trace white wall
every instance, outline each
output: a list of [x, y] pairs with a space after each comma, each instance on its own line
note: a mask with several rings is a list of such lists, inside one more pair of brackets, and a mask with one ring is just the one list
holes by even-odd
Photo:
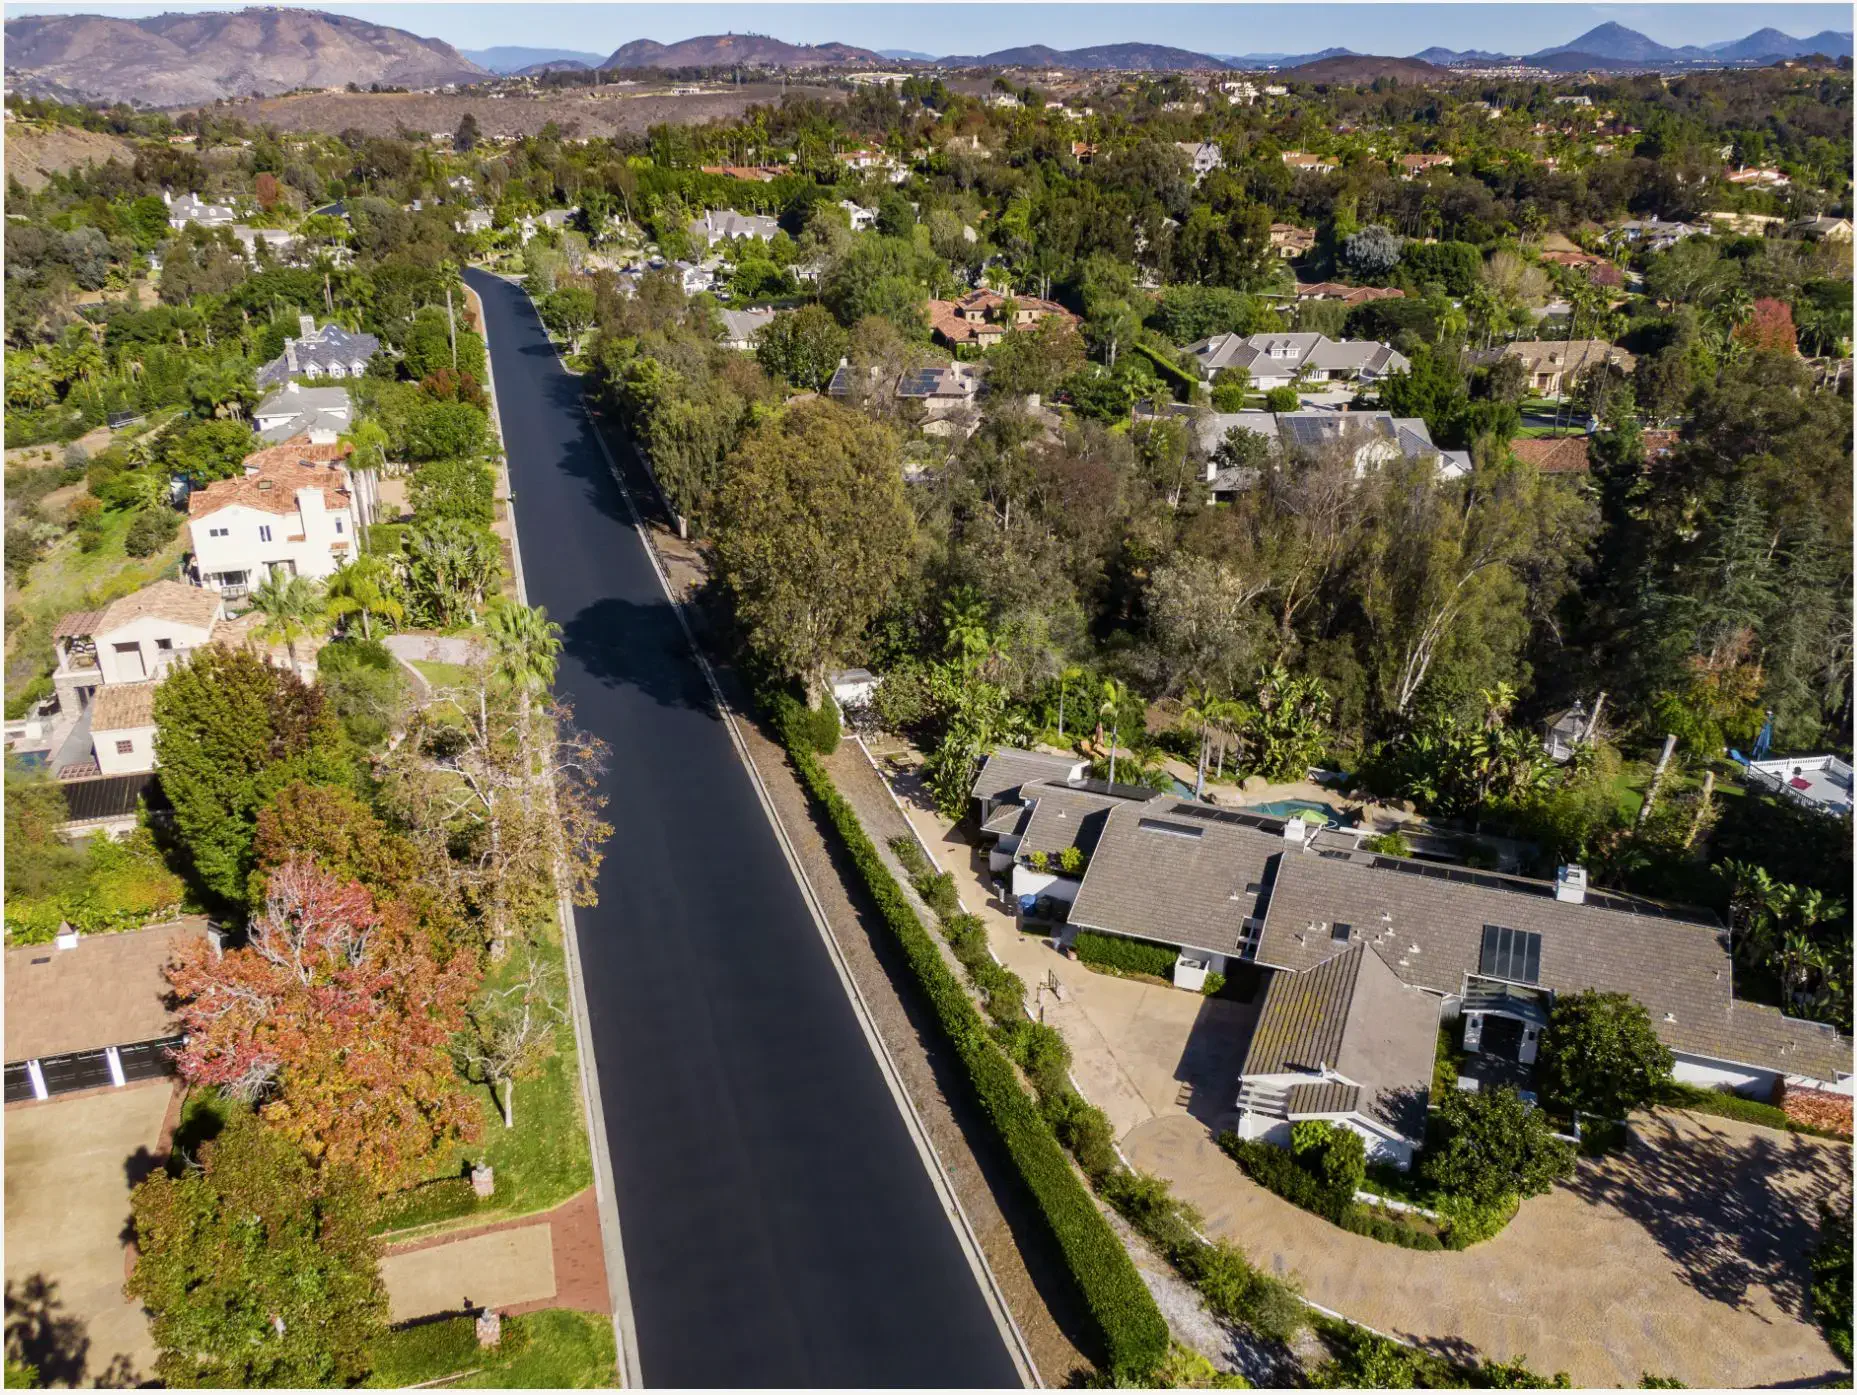
[[[163, 617], [143, 615], [107, 633], [94, 636], [101, 675], [105, 684], [137, 682], [158, 676], [164, 662], [171, 662], [173, 656], [208, 642], [210, 629], [181, 624]], [[119, 654], [115, 647], [118, 643], [139, 645], [142, 663], [139, 669], [133, 655]], [[170, 641], [171, 649], [163, 652], [157, 645], [162, 638]]]
[[[354, 516], [350, 508], [325, 509], [320, 489], [298, 490], [298, 511], [279, 515], [236, 504], [190, 521], [190, 535], [201, 579], [226, 572], [247, 572], [250, 585], [258, 586], [271, 563], [292, 562], [298, 575], [318, 579], [329, 577], [337, 568], [338, 561], [352, 558], [356, 552]], [[225, 537], [213, 537], [213, 529], [226, 529]], [[269, 541], [263, 541], [260, 529], [269, 527]], [[339, 552], [332, 544], [347, 543]], [[301, 542], [288, 541], [300, 536]]]
[[[155, 728], [151, 726], [92, 733], [93, 748], [101, 774], [106, 776], [149, 771], [155, 768], [154, 740]], [[131, 751], [119, 754], [116, 746], [119, 741], [131, 742]]]
[[1673, 1053], [1675, 1058], [1674, 1077], [1679, 1082], [1709, 1088], [1727, 1088], [1741, 1094], [1760, 1099], [1770, 1098], [1780, 1073], [1677, 1053]]
[[1045, 895], [1067, 904], [1073, 901], [1081, 885], [1081, 880], [1048, 872], [1043, 873], [1019, 863], [1014, 870], [1012, 884], [1012, 893], [1015, 898], [1027, 895]]

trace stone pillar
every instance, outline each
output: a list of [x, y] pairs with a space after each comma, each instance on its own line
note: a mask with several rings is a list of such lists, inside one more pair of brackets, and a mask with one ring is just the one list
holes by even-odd
[[490, 1165], [480, 1163], [471, 1169], [470, 1178], [474, 1193], [480, 1199], [487, 1199], [494, 1195], [494, 1170]]
[[495, 1348], [500, 1344], [501, 1334], [501, 1315], [495, 1310], [485, 1310], [476, 1317], [475, 1324], [476, 1339], [480, 1348]]

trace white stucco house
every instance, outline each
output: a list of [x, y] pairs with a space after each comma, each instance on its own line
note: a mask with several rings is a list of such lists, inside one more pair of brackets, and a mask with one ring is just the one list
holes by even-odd
[[357, 529], [372, 520], [370, 476], [353, 474], [343, 462], [345, 447], [312, 445], [306, 440], [268, 448], [248, 458], [243, 476], [215, 482], [193, 492], [188, 499], [193, 572], [202, 586], [232, 598], [242, 597], [273, 571], [323, 580], [357, 553]]
[[227, 205], [208, 203], [189, 191], [177, 197], [165, 189], [162, 198], [167, 208], [169, 226], [177, 232], [192, 223], [207, 227], [228, 227], [236, 221], [236, 210]]

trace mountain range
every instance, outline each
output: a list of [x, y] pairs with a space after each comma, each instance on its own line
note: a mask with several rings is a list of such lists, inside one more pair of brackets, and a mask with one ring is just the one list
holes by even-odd
[[[1515, 60], [1489, 51], [1429, 47], [1408, 58], [1369, 57], [1336, 46], [1313, 53], [1209, 54], [1150, 43], [1106, 44], [1068, 50], [1033, 44], [979, 55], [931, 58], [914, 49], [876, 51], [840, 43], [796, 44], [756, 34], [706, 35], [671, 43], [634, 39], [604, 57], [582, 50], [504, 46], [461, 52], [443, 41], [350, 17], [309, 10], [271, 7], [131, 19], [105, 15], [34, 15], [6, 19], [6, 80], [13, 91], [84, 101], [125, 101], [152, 106], [181, 106], [300, 88], [337, 88], [349, 83], [417, 88], [480, 82], [501, 74], [584, 68], [817, 67], [929, 62], [949, 67], [1004, 67], [1171, 71], [1273, 68], [1315, 82], [1358, 82], [1385, 74], [1419, 80], [1451, 67]], [[1565, 43], [1524, 56], [1520, 61], [1559, 71], [1632, 68], [1678, 69], [1726, 63], [1752, 64], [1813, 55], [1850, 57], [1852, 34], [1828, 30], [1801, 40], [1771, 28], [1709, 46], [1668, 47], [1619, 24], [1607, 22]]]
[[485, 49], [461, 50], [463, 57], [494, 74], [515, 74], [546, 65], [574, 64], [587, 68], [599, 67], [603, 61], [601, 53], [575, 50], [516, 46], [495, 46]]
[[481, 81], [491, 74], [448, 44], [356, 18], [301, 9], [259, 8], [228, 12], [168, 13], [136, 20], [104, 15], [44, 15], [9, 18], [5, 23], [7, 86], [22, 93], [161, 106], [189, 105], [259, 93], [268, 95], [301, 87], [340, 87], [348, 83], [417, 87]]

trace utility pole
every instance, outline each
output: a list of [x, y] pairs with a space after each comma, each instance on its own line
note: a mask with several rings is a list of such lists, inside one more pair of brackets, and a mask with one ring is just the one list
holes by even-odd
[[1657, 797], [1676, 743], [1675, 734], [1667, 734], [1660, 757], [1654, 771], [1636, 820], [1636, 826], [1642, 828], [1647, 820]]

